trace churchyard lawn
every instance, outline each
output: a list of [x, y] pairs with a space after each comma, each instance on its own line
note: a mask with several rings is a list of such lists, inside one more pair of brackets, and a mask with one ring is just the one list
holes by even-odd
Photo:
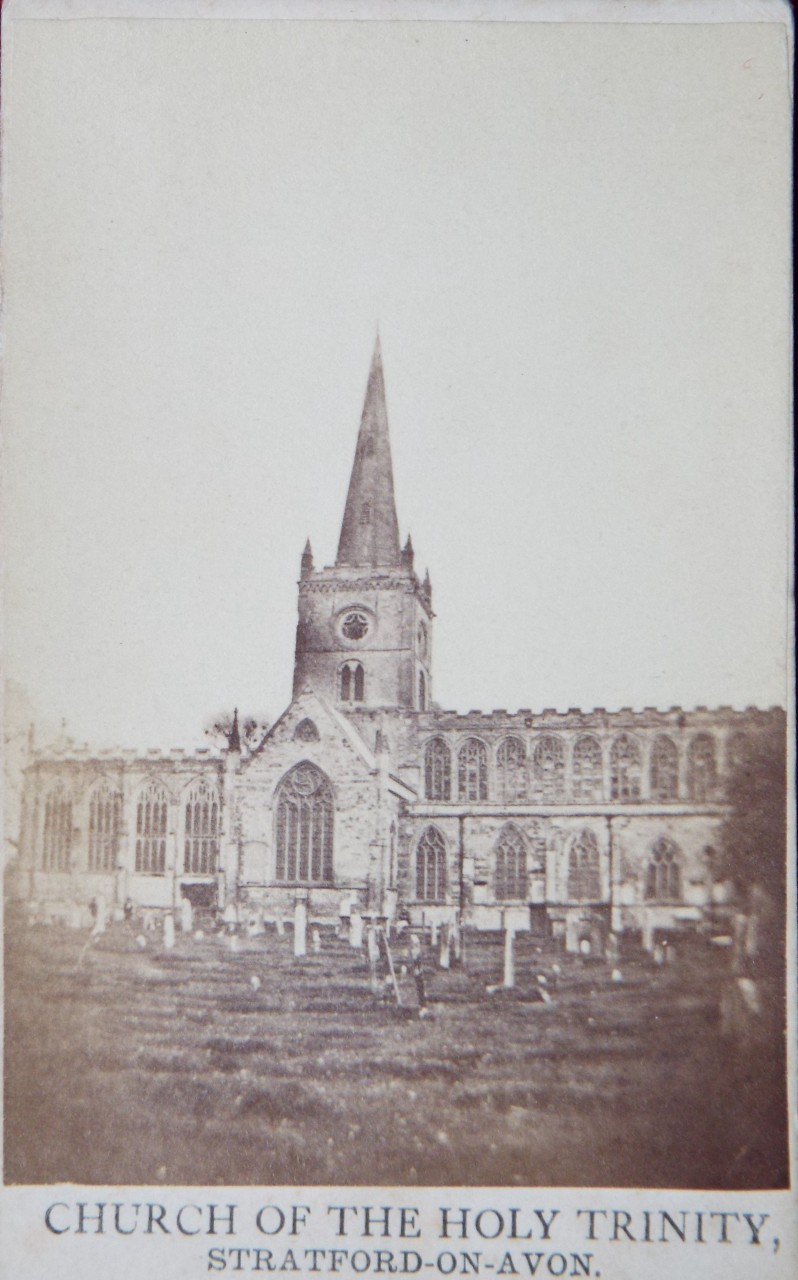
[[[720, 1038], [718, 1007], [728, 957], [705, 944], [688, 945], [664, 968], [639, 955], [619, 962], [624, 981], [612, 981], [610, 965], [560, 954], [521, 935], [516, 944], [516, 989], [487, 992], [502, 980], [501, 938], [467, 935], [463, 966], [440, 972], [425, 950], [430, 1017], [420, 1019], [372, 996], [366, 958], [323, 929], [321, 953], [293, 960], [290, 932], [242, 940], [235, 955], [221, 936], [178, 936], [173, 952], [153, 933], [137, 945], [138, 926], [114, 925], [84, 951], [88, 932], [58, 925], [29, 927], [12, 908], [6, 918], [5, 1180], [13, 1183], [250, 1184], [631, 1185], [732, 1188], [781, 1186], [785, 1175], [784, 1100], [773, 1052], [736, 1051]], [[535, 1000], [539, 974], [546, 978], [551, 1004]]]

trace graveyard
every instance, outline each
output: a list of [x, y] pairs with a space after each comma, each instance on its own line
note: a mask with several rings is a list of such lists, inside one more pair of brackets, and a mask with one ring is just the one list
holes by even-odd
[[[223, 929], [176, 932], [170, 948], [159, 930], [143, 933], [137, 921], [114, 921], [99, 937], [61, 921], [32, 925], [12, 905], [6, 917], [5, 1182], [173, 1185], [562, 1185], [743, 1188], [783, 1186], [786, 1173], [783, 1068], [772, 1046], [731, 1045], [721, 1034], [719, 1006], [729, 958], [698, 938], [676, 948], [665, 965], [638, 951], [613, 961], [566, 953], [523, 932], [513, 939], [513, 985], [508, 987], [503, 935], [465, 932], [447, 970], [440, 968], [440, 943], [426, 932], [391, 942], [396, 985], [381, 950], [376, 989], [366, 939], [355, 948], [332, 927], [319, 928], [303, 955], [295, 956], [291, 926], [230, 940]], [[420, 1011], [413, 971], [419, 960], [428, 1004]]]

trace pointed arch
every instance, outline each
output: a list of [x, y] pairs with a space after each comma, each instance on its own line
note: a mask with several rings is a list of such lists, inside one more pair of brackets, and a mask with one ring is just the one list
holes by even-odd
[[122, 831], [122, 794], [104, 778], [94, 786], [89, 797], [88, 858], [88, 870], [98, 872], [114, 871], [117, 867]]
[[184, 874], [213, 876], [218, 869], [221, 826], [221, 806], [218, 788], [203, 778], [192, 785], [187, 796], [185, 808], [184, 852]]
[[422, 833], [416, 847], [416, 897], [418, 901], [443, 903], [446, 898], [446, 845], [444, 836], [438, 828], [430, 825]]
[[716, 750], [713, 737], [707, 733], [700, 733], [691, 741], [688, 751], [688, 789], [691, 800], [701, 803], [712, 799], [716, 787], [717, 777]]
[[309, 742], [316, 742], [320, 740], [319, 731], [314, 721], [311, 718], [307, 717], [301, 720], [297, 725], [294, 731], [293, 738], [296, 741]]
[[363, 703], [365, 696], [365, 674], [363, 664], [358, 661], [350, 660], [343, 664], [340, 671], [340, 701], [345, 702]]
[[533, 792], [536, 800], [544, 802], [558, 802], [564, 800], [565, 764], [563, 741], [555, 735], [547, 734], [538, 738], [533, 750], [532, 763]]
[[584, 829], [573, 841], [569, 852], [568, 873], [568, 898], [572, 901], [598, 901], [601, 897], [600, 860], [598, 843], [594, 832], [589, 829]]
[[425, 795], [427, 799], [438, 801], [449, 801], [451, 797], [451, 752], [445, 740], [440, 737], [435, 737], [428, 742], [425, 749], [424, 759]]
[[641, 796], [641, 751], [639, 743], [631, 734], [621, 733], [613, 740], [610, 756], [610, 797], [613, 802], [637, 802]]
[[135, 869], [138, 874], [164, 874], [166, 869], [166, 847], [168, 812], [168, 798], [165, 786], [153, 779], [139, 793], [136, 806], [136, 838]]
[[487, 749], [483, 741], [476, 738], [467, 738], [460, 747], [458, 754], [458, 793], [461, 800], [472, 801], [484, 801], [488, 800]]
[[675, 842], [662, 835], [652, 845], [646, 872], [644, 895], [647, 901], [680, 901], [682, 896], [681, 883], [681, 852]]
[[527, 845], [523, 833], [514, 823], [507, 823], [500, 832], [495, 847], [495, 896], [498, 901], [526, 899], [528, 882], [527, 869]]
[[498, 744], [496, 760], [498, 800], [503, 803], [516, 803], [525, 801], [527, 797], [527, 770], [526, 749], [523, 739], [510, 735]]
[[587, 803], [603, 800], [603, 763], [601, 743], [594, 735], [582, 735], [577, 739], [573, 749], [572, 770], [572, 785], [573, 799], [578, 802]]
[[669, 736], [663, 734], [657, 736], [652, 744], [650, 774], [650, 792], [652, 800], [663, 801], [675, 800], [678, 796], [678, 752], [675, 744]]
[[286, 774], [276, 789], [274, 805], [275, 821], [275, 877], [278, 882], [293, 884], [333, 884], [334, 798], [332, 785], [326, 774], [314, 764], [303, 760]]
[[70, 867], [72, 844], [72, 802], [67, 794], [63, 785], [59, 783], [47, 794], [44, 805], [42, 855], [42, 868], [46, 871], [68, 871]]

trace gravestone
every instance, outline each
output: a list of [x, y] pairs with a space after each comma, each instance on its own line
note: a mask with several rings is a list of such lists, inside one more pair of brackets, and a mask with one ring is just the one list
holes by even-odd
[[305, 956], [307, 952], [307, 905], [304, 901], [300, 900], [295, 903], [294, 918], [294, 928], [293, 951], [295, 957], [299, 958]]
[[164, 916], [163, 927], [164, 938], [163, 939], [165, 949], [170, 950], [174, 948], [175, 944], [175, 924], [173, 914], [170, 912]]

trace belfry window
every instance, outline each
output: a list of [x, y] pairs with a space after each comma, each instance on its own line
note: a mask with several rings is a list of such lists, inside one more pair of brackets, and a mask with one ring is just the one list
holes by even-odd
[[425, 829], [420, 838], [416, 850], [416, 896], [418, 900], [428, 902], [444, 902], [446, 895], [446, 850], [444, 837], [436, 827], [430, 826]]
[[425, 795], [427, 799], [438, 801], [449, 801], [451, 797], [451, 751], [443, 738], [434, 738], [427, 745], [425, 751]]
[[458, 783], [459, 799], [469, 801], [486, 801], [488, 797], [487, 764], [487, 750], [485, 744], [476, 738], [469, 738], [461, 746], [458, 755]]
[[601, 801], [603, 794], [603, 769], [601, 745], [597, 739], [591, 735], [585, 735], [576, 740], [573, 752], [572, 771], [572, 787], [573, 799], [578, 802], [590, 802]]
[[641, 790], [641, 755], [638, 741], [629, 734], [621, 734], [613, 741], [610, 759], [610, 787], [611, 801], [634, 802], [640, 800]]
[[342, 667], [340, 678], [340, 697], [342, 702], [350, 702], [363, 703], [365, 694], [365, 675], [363, 665], [358, 662], [348, 662]]
[[190, 790], [185, 813], [184, 873], [194, 875], [213, 875], [217, 871], [219, 856], [220, 818], [220, 806], [218, 792], [203, 779]]
[[653, 845], [650, 860], [646, 871], [645, 894], [646, 900], [677, 901], [681, 899], [681, 861], [678, 848], [671, 840], [661, 836]]
[[693, 801], [704, 802], [712, 798], [716, 783], [716, 759], [714, 742], [710, 734], [698, 734], [691, 743], [688, 754], [688, 781], [690, 797]]
[[564, 748], [561, 740], [553, 735], [545, 735], [538, 740], [533, 751], [533, 778], [535, 799], [544, 802], [561, 802], [564, 798], [565, 771], [564, 766]]
[[527, 895], [527, 869], [526, 844], [522, 832], [513, 824], [508, 824], [501, 832], [496, 844], [495, 855], [495, 895], [497, 900], [524, 900]]
[[678, 753], [674, 743], [667, 735], [660, 735], [655, 738], [652, 748], [650, 781], [651, 785], [651, 800], [667, 801], [676, 799], [678, 794]]
[[113, 791], [107, 783], [102, 783], [91, 792], [89, 808], [88, 855], [88, 870], [102, 872], [112, 871], [116, 869], [120, 844], [122, 825], [122, 795]]
[[70, 859], [72, 843], [72, 803], [60, 787], [49, 794], [45, 802], [43, 833], [42, 866], [45, 871], [68, 871], [70, 867]]
[[135, 868], [137, 873], [148, 874], [164, 874], [166, 865], [166, 845], [168, 804], [167, 793], [162, 785], [152, 782], [139, 796], [136, 813], [136, 843]]
[[278, 786], [275, 805], [275, 874], [277, 882], [307, 884], [330, 884], [333, 880], [333, 832], [334, 804], [332, 786], [324, 773], [313, 764], [303, 762], [292, 769]]
[[512, 803], [523, 802], [527, 796], [526, 752], [523, 740], [516, 737], [508, 737], [499, 744], [497, 751], [497, 778], [498, 798], [501, 803]]
[[568, 874], [568, 898], [572, 901], [595, 901], [600, 899], [601, 894], [598, 844], [594, 833], [586, 828], [572, 844], [569, 855]]

